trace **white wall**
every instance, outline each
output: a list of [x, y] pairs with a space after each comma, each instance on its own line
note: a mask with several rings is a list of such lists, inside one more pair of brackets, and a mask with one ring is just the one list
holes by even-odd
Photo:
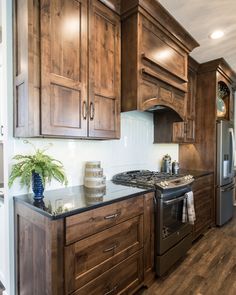
[[[121, 139], [108, 141], [81, 140], [55, 139], [31, 139], [30, 141], [37, 147], [44, 147], [53, 142], [53, 146], [46, 152], [63, 163], [69, 180], [69, 186], [79, 185], [83, 184], [83, 180], [84, 162], [88, 160], [100, 160], [106, 176], [108, 180], [115, 174], [122, 171], [140, 169], [144, 169], [159, 170], [163, 155], [167, 153], [170, 154], [173, 160], [178, 160], [178, 145], [174, 144], [163, 145], [157, 144], [153, 144], [153, 115], [150, 113], [134, 112], [121, 113]], [[29, 144], [25, 144], [23, 139], [11, 139], [12, 154], [23, 153], [33, 153], [33, 149]], [[11, 190], [11, 194], [17, 195], [26, 192], [26, 189], [21, 189], [17, 182]], [[46, 189], [52, 189], [61, 187], [60, 183], [54, 182]]]

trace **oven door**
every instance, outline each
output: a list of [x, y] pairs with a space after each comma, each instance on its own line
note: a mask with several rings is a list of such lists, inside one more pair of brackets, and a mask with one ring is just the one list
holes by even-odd
[[157, 222], [156, 226], [157, 232], [157, 254], [161, 255], [179, 242], [186, 236], [192, 232], [192, 226], [188, 223], [182, 222], [183, 208], [184, 200], [186, 197], [185, 192], [179, 195], [176, 195], [170, 198], [161, 198], [157, 200]]

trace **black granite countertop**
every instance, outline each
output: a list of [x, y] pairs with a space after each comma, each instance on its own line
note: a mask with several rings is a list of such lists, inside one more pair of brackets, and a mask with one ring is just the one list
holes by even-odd
[[39, 202], [34, 201], [33, 194], [27, 194], [14, 197], [15, 202], [19, 202], [23, 203], [27, 206], [40, 213], [52, 219], [57, 219], [61, 218], [86, 211], [94, 208], [113, 203], [125, 199], [136, 196], [140, 194], [150, 192], [154, 190], [150, 189], [144, 189], [133, 187], [129, 187], [115, 184], [111, 181], [107, 181], [106, 185], [106, 189], [97, 189], [96, 191], [89, 189], [87, 189], [83, 186], [79, 186], [71, 187], [55, 190], [45, 191], [43, 200]]
[[213, 171], [208, 171], [194, 170], [180, 169], [180, 174], [185, 174], [189, 175], [188, 174], [193, 176], [195, 179], [208, 175], [213, 173]]

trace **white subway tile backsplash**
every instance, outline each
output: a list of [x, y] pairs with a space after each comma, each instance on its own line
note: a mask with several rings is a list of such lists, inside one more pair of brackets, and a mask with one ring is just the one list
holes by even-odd
[[[160, 170], [161, 159], [165, 153], [170, 154], [173, 160], [178, 160], [178, 144], [153, 144], [153, 116], [151, 113], [135, 112], [121, 113], [121, 139], [108, 141], [82, 140], [54, 139], [29, 139], [37, 148], [41, 148], [51, 143], [54, 145], [46, 152], [59, 160], [64, 164], [66, 172], [69, 182], [69, 186], [71, 186], [83, 184], [84, 166], [85, 161], [92, 160], [100, 160], [104, 169], [104, 173], [109, 181], [114, 174], [124, 171], [139, 169], [145, 169]], [[24, 139], [13, 139], [14, 149], [14, 154], [23, 153], [33, 153], [33, 148], [29, 145], [24, 143]], [[27, 191], [20, 188], [17, 182], [12, 189], [12, 195], [21, 194]], [[60, 184], [52, 181], [51, 185], [47, 185], [46, 189], [50, 189], [61, 188]]]

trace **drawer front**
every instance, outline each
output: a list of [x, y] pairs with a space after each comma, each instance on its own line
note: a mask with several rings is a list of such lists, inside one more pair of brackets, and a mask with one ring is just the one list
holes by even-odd
[[83, 287], [74, 292], [73, 295], [104, 295], [127, 294], [131, 294], [133, 290], [143, 282], [143, 252], [141, 251], [134, 254], [130, 257], [111, 269], [107, 271]]
[[79, 214], [72, 216], [66, 218], [66, 245], [82, 239], [96, 233], [135, 216], [137, 216], [143, 213], [143, 196], [137, 196], [124, 201], [119, 202], [99, 208], [92, 210]]
[[69, 246], [65, 247], [65, 273], [66, 293], [68, 294], [81, 287], [126, 258], [143, 247], [143, 215], [138, 216], [133, 218], [114, 226], [114, 227], [93, 235]]

